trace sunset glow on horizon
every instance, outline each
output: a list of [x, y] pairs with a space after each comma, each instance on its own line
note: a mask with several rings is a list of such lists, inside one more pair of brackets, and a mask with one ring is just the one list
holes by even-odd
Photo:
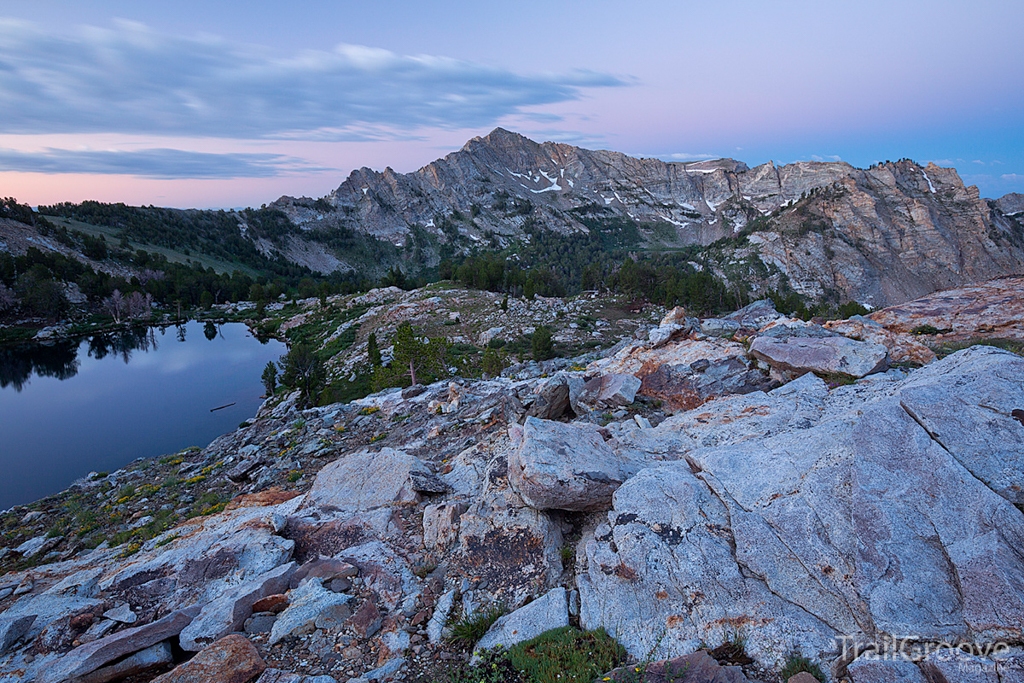
[[0, 14], [0, 194], [34, 205], [86, 200], [203, 208], [255, 207], [284, 195], [323, 197], [360, 166], [410, 172], [500, 125], [538, 141], [551, 140], [668, 160], [732, 157], [750, 164], [841, 159], [859, 167], [902, 157], [953, 167], [988, 198], [1024, 190], [1024, 92], [1024, 65], [1018, 46], [1024, 6], [1008, 2], [812, 3], [651, 3], [628, 10], [618, 3], [526, 3], [501, 11], [461, 2], [306, 3], [291, 13], [275, 3], [179, 3], [157, 7], [123, 1], [84, 3], [11, 1]]

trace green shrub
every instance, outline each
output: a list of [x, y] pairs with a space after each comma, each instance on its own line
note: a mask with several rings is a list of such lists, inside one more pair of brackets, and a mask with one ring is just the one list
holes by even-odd
[[495, 377], [499, 376], [504, 368], [508, 366], [508, 361], [507, 356], [496, 349], [489, 347], [484, 352], [481, 363], [481, 369], [491, 377]]
[[534, 332], [531, 339], [531, 350], [534, 361], [539, 361], [548, 360], [555, 357], [551, 329], [543, 325], [537, 327]]

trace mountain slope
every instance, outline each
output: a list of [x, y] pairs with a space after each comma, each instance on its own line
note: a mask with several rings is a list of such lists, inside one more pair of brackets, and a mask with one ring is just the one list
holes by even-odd
[[[794, 290], [807, 298], [835, 303], [854, 300], [874, 308], [899, 303], [936, 291], [1024, 271], [1024, 204], [1018, 194], [991, 201], [980, 198], [976, 187], [965, 187], [955, 170], [903, 160], [860, 170], [846, 163], [801, 162], [778, 166], [770, 162], [753, 168], [731, 159], [690, 163], [668, 162], [550, 142], [538, 143], [500, 128], [466, 143], [463, 148], [408, 174], [363, 168], [353, 172], [335, 191], [320, 199], [283, 197], [265, 208], [238, 212], [186, 212], [112, 205], [47, 207], [49, 211], [77, 220], [115, 220], [130, 239], [164, 239], [230, 262], [229, 250], [252, 266], [297, 264], [321, 273], [339, 272], [374, 281], [398, 264], [406, 274], [427, 275], [444, 259], [456, 260], [475, 251], [502, 250], [518, 254], [518, 245], [542, 233], [554, 237], [542, 249], [565, 256], [573, 247], [557, 237], [599, 232], [603, 249], [617, 251], [603, 272], [633, 251], [680, 251], [698, 268], [707, 268], [737, 291]], [[151, 229], [157, 218], [172, 224], [173, 231]], [[195, 227], [215, 225], [216, 235]]]

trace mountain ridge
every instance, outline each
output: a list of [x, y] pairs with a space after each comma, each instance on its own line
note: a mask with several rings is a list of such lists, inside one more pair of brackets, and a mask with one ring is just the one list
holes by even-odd
[[[272, 204], [302, 230], [343, 227], [404, 248], [431, 240], [436, 246], [427, 262], [434, 264], [443, 256], [485, 248], [506, 248], [538, 228], [563, 234], [588, 233], [588, 221], [627, 220], [636, 223], [643, 238], [638, 247], [655, 250], [706, 247], [734, 239], [711, 267], [723, 279], [751, 278], [761, 269], [763, 288], [778, 287], [783, 276], [796, 292], [813, 299], [852, 299], [874, 308], [904, 301], [941, 289], [1024, 271], [1024, 229], [1014, 212], [1020, 203], [1012, 194], [999, 200], [983, 200], [975, 186], [965, 186], [955, 169], [919, 165], [907, 159], [859, 169], [845, 162], [797, 162], [780, 166], [771, 161], [752, 168], [732, 158], [694, 162], [669, 162], [552, 142], [539, 143], [499, 127], [487, 135], [470, 139], [462, 148], [407, 174], [362, 168], [352, 172], [339, 187], [317, 202], [283, 197]], [[746, 259], [752, 265], [745, 274], [729, 273], [728, 262]]]

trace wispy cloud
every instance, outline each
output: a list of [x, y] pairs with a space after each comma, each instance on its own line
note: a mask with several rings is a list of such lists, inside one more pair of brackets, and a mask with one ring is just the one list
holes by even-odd
[[312, 165], [303, 160], [282, 155], [245, 153], [208, 153], [171, 149], [147, 149], [132, 151], [83, 151], [50, 148], [43, 151], [29, 152], [0, 148], [0, 171], [9, 171], [53, 174], [58, 173], [117, 174], [162, 179], [211, 179], [276, 177], [297, 172], [310, 172], [333, 170]]
[[584, 88], [625, 86], [623, 79], [589, 71], [528, 75], [466, 61], [430, 55], [409, 56], [357, 45], [340, 45], [332, 51], [307, 51], [284, 57], [268, 56], [268, 50], [212, 38], [193, 38], [160, 34], [138, 23], [119, 22], [111, 29], [85, 27], [70, 35], [57, 34], [24, 22], [0, 21], [0, 132], [17, 134], [113, 132], [238, 138], [379, 139], [426, 127], [453, 129], [489, 126], [504, 116], [528, 114], [531, 107], [579, 99]]

